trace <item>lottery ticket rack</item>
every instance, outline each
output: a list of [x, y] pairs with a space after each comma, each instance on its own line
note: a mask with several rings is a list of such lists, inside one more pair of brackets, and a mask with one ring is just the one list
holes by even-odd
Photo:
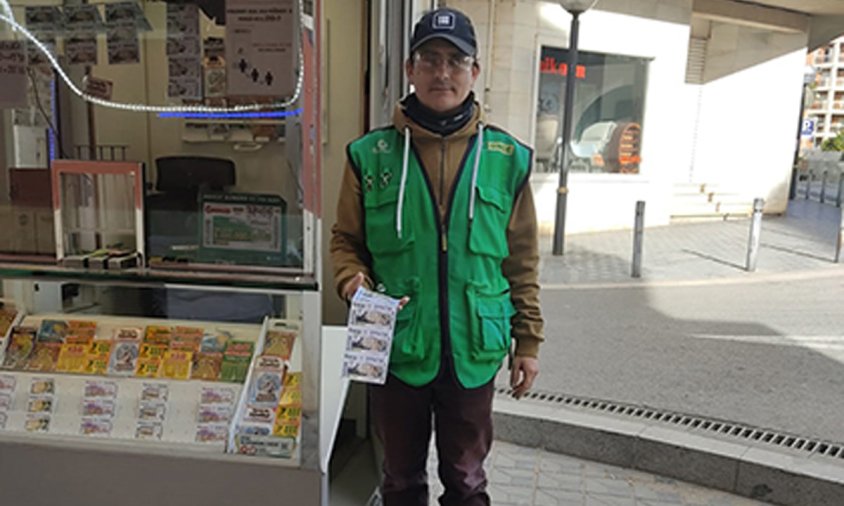
[[15, 504], [112, 504], [119, 498], [120, 504], [183, 504], [190, 499], [202, 504], [232, 504], [242, 500], [276, 504], [325, 504], [327, 450], [320, 443], [332, 439], [330, 420], [340, 411], [335, 405], [322, 423], [313, 382], [325, 381], [305, 372], [309, 362], [319, 370], [320, 363], [309, 360], [308, 334], [303, 318], [265, 318], [262, 325], [94, 315], [30, 314], [12, 300], [0, 300], [0, 466], [5, 498]]

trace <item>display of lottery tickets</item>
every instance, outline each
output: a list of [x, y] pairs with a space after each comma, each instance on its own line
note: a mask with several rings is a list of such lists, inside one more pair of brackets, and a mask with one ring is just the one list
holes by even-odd
[[301, 326], [299, 322], [284, 320], [269, 320], [260, 354], [256, 356], [247, 384], [245, 395], [239, 407], [233, 442], [229, 450], [245, 455], [291, 459], [297, 457], [302, 416], [302, 391], [301, 352], [296, 343], [301, 339]]

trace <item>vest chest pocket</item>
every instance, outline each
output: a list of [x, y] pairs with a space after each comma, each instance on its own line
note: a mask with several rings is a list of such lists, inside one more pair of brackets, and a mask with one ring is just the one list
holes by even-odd
[[515, 313], [515, 309], [510, 299], [509, 291], [502, 294], [489, 296], [478, 292], [477, 287], [470, 285], [467, 291], [470, 313], [475, 321], [471, 325], [473, 332], [471, 347], [471, 355], [473, 359], [480, 361], [494, 361], [501, 360], [507, 353], [510, 347], [511, 339], [511, 318]]
[[475, 200], [474, 217], [471, 226], [469, 242], [469, 250], [475, 253], [500, 258], [509, 257], [509, 249], [507, 241], [507, 227], [509, 223], [511, 206], [510, 197], [494, 188], [482, 186], [476, 187], [477, 196]]
[[[386, 254], [399, 252], [408, 249], [414, 241], [414, 234], [413, 229], [407, 226], [407, 220], [404, 221], [400, 238], [396, 226], [396, 218], [399, 194], [398, 185], [393, 185], [387, 188], [364, 193], [365, 226], [367, 246], [372, 254]], [[404, 205], [408, 205], [406, 194]]]

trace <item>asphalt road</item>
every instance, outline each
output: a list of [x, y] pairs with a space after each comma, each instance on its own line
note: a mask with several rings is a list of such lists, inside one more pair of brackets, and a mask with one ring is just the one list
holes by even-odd
[[579, 286], [575, 288], [543, 289], [542, 302], [546, 323], [546, 341], [540, 352], [541, 373], [535, 387], [543, 390], [613, 400], [729, 420], [844, 443], [844, 271], [834, 271], [827, 277], [792, 278], [695, 286], [662, 284], [646, 287]]

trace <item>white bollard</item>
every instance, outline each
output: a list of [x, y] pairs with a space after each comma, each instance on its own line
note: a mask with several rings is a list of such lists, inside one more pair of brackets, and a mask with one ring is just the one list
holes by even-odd
[[758, 198], [754, 200], [748, 245], [746, 263], [746, 270], [749, 272], [754, 272], [756, 268], [760, 239], [762, 212], [764, 205], [764, 199]]

